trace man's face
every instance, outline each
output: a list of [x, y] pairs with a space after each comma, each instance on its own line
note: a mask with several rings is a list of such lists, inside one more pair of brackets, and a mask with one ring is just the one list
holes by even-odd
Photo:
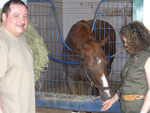
[[4, 13], [2, 15], [3, 20], [2, 27], [3, 27], [10, 33], [15, 36], [20, 36], [24, 31], [27, 27], [28, 21], [27, 17], [28, 13], [28, 12], [27, 8], [23, 5], [17, 4], [11, 4], [10, 7], [10, 12], [9, 10], [8, 15]]

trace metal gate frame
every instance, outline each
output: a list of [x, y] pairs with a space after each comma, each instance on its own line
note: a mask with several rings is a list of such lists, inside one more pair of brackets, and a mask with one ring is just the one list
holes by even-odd
[[[91, 96], [86, 96], [80, 97], [76, 95], [72, 95], [58, 94], [54, 93], [56, 94], [50, 92], [42, 94], [44, 93], [41, 92], [37, 92], [36, 95], [36, 106], [39, 107], [44, 107], [60, 109], [72, 110], [79, 111], [85, 111], [100, 112], [100, 108], [102, 107], [102, 103], [103, 103], [100, 97], [93, 98], [95, 97]], [[118, 102], [116, 102], [110, 109], [105, 112], [113, 112], [118, 113], [122, 112], [120, 110], [120, 103]], [[53, 2], [50, 0], [27, 0], [27, 2], [49, 2], [54, 6]], [[60, 34], [62, 35], [61, 28], [60, 30]], [[55, 13], [56, 19], [57, 17], [56, 11]], [[53, 10], [55, 11], [55, 7], [52, 8], [54, 8]], [[58, 23], [59, 25], [59, 22]]]

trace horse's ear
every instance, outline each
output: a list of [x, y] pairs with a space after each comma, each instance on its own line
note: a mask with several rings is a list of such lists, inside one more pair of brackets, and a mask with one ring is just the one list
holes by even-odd
[[103, 47], [106, 43], [108, 40], [108, 35], [107, 37], [103, 39], [103, 40], [99, 42], [99, 46]]

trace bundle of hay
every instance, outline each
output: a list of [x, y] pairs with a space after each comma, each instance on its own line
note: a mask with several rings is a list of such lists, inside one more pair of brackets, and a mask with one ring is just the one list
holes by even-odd
[[35, 29], [33, 25], [32, 24], [28, 24], [27, 28], [23, 34], [27, 39], [28, 43], [30, 46], [33, 52], [34, 66], [35, 81], [36, 79], [37, 81], [40, 77], [42, 71], [43, 72], [45, 67], [48, 67], [48, 63], [49, 61], [48, 56], [48, 52], [42, 37], [41, 37]]
[[[23, 34], [27, 39], [28, 43], [31, 48], [33, 53], [34, 67], [35, 81], [36, 81], [40, 78], [41, 72], [43, 72], [46, 67], [48, 67], [48, 63], [49, 61], [48, 56], [48, 52], [42, 37], [41, 37], [35, 29], [33, 25], [30, 23], [29, 23], [26, 30], [25, 30]], [[1, 16], [1, 11], [0, 10], [0, 14]], [[1, 26], [1, 21], [0, 24]], [[1, 17], [0, 18], [1, 20]]]

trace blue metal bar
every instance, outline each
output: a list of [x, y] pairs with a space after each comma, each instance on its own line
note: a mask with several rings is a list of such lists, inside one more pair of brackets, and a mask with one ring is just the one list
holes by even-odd
[[[53, 57], [49, 56], [49, 60], [50, 59], [57, 62], [66, 64], [79, 65], [80, 65], [80, 62], [71, 62], [58, 59], [57, 59]], [[108, 56], [107, 59], [109, 60], [114, 57], [115, 57], [113, 54], [112, 56]]]
[[101, 1], [98, 8], [96, 15], [93, 22], [92, 28], [92, 32], [93, 32], [95, 24], [98, 14], [100, 11], [101, 6], [104, 0], [101, 0]]
[[54, 58], [50, 56], [49, 57], [50, 59], [57, 62], [68, 64], [79, 65], [81, 63], [79, 62], [73, 62], [65, 61]]
[[[71, 110], [78, 111], [96, 112], [100, 112], [100, 110], [102, 107], [103, 102], [102, 101], [100, 97], [86, 96], [79, 97], [79, 96], [70, 95], [60, 94], [46, 93], [42, 94], [44, 93], [37, 93], [36, 96], [36, 105], [37, 107], [41, 107], [41, 106], [43, 107], [59, 109]], [[120, 104], [121, 103], [117, 102], [109, 109], [110, 110], [104, 111], [102, 113], [106, 112], [107, 113], [107, 112], [112, 113], [121, 113], [120, 108]]]

